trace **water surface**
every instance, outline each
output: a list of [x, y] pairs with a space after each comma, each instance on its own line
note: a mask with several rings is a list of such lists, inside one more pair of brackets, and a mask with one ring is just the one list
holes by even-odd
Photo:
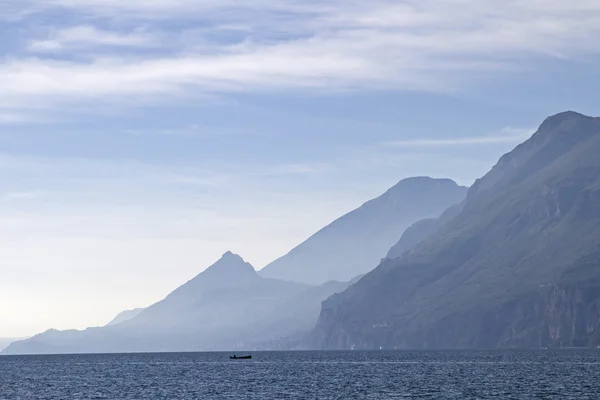
[[0, 357], [0, 399], [290, 399], [579, 399], [598, 399], [600, 395], [600, 350], [569, 351], [470, 352], [274, 352], [254, 353], [252, 360], [229, 360], [229, 354], [222, 353], [34, 356], [14, 356]]

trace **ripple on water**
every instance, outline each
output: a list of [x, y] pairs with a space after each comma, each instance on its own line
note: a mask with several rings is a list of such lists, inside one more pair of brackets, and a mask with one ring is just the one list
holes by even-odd
[[0, 399], [213, 399], [415, 399], [520, 399], [529, 398], [552, 399], [597, 399], [600, 392], [600, 351], [413, 352], [266, 352], [253, 354], [253, 360], [230, 361], [225, 353], [42, 356], [0, 357]]

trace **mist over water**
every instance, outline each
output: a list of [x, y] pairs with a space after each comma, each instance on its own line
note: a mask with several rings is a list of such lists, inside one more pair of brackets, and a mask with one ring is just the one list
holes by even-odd
[[252, 360], [229, 360], [229, 353], [206, 353], [47, 356], [0, 356], [0, 398], [5, 399], [281, 399], [391, 399], [527, 399], [596, 399], [600, 389], [600, 350], [564, 351], [408, 352], [273, 352], [255, 353]]

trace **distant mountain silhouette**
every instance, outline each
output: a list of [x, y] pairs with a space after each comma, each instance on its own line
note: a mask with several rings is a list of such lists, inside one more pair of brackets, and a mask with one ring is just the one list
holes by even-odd
[[[569, 111], [547, 118], [531, 138], [501, 158], [488, 174], [478, 180], [467, 192], [452, 181], [418, 177], [402, 181], [385, 194], [332, 223], [260, 273], [238, 256], [229, 252], [209, 268], [133, 318], [109, 326], [78, 331], [50, 331], [9, 345], [2, 354], [188, 351], [279, 348], [376, 349], [527, 348], [600, 345], [600, 120]], [[320, 283], [314, 285], [292, 281]]]
[[106, 325], [108, 326], [115, 325], [129, 320], [133, 318], [143, 311], [145, 309], [143, 308], [135, 308], [137, 309], [123, 311], [120, 313], [112, 320]]
[[126, 322], [124, 326], [150, 330], [154, 332], [195, 332], [200, 331], [207, 335], [213, 333], [222, 338], [226, 335], [221, 330], [238, 331], [266, 317], [283, 302], [309, 288], [309, 285], [261, 278], [250, 264], [246, 262], [239, 256], [227, 251], [218, 261], [196, 277], [175, 290], [163, 300], [149, 307], [132, 320]]
[[491, 171], [473, 185], [463, 206], [443, 224], [425, 223], [416, 240], [392, 252], [393, 259], [389, 258], [355, 284], [324, 302], [318, 325], [310, 335], [310, 346], [331, 349], [417, 348], [422, 349], [593, 346], [600, 344], [600, 120], [572, 112], [566, 112], [548, 118], [531, 138], [501, 158]]
[[448, 208], [440, 217], [436, 218], [425, 219], [417, 222], [408, 228], [403, 234], [400, 239], [389, 251], [386, 258], [398, 258], [434, 233], [448, 222], [458, 215], [464, 206], [464, 203], [460, 203]]
[[0, 338], [0, 351], [1, 351], [7, 347], [10, 344], [15, 341], [18, 341], [23, 339], [15, 338]]
[[330, 280], [347, 281], [374, 268], [401, 236], [405, 229], [421, 219], [437, 217], [450, 206], [461, 202], [466, 196], [467, 188], [459, 186], [453, 181], [448, 179], [434, 179], [426, 177], [417, 177], [403, 180], [379, 197], [368, 202], [359, 208], [343, 216], [318, 232], [284, 256], [268, 265], [260, 271], [261, 276], [278, 279], [313, 284], [321, 284]]
[[321, 302], [336, 292], [346, 289], [347, 283], [331, 282], [319, 287], [260, 277], [251, 265], [245, 262], [240, 256], [227, 252], [213, 265], [171, 293], [163, 300], [143, 310], [132, 318], [100, 328], [90, 328], [83, 331], [64, 331], [50, 330], [27, 340], [14, 343], [5, 350], [6, 354], [66, 353], [141, 352], [249, 349], [261, 346], [308, 331], [314, 326], [319, 314]]

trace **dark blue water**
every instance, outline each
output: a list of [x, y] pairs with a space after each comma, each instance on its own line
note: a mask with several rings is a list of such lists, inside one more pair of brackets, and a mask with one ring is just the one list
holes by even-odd
[[308, 399], [600, 399], [600, 351], [480, 352], [285, 352], [254, 353], [254, 360], [229, 360], [228, 354], [216, 353], [0, 357], [0, 399]]

